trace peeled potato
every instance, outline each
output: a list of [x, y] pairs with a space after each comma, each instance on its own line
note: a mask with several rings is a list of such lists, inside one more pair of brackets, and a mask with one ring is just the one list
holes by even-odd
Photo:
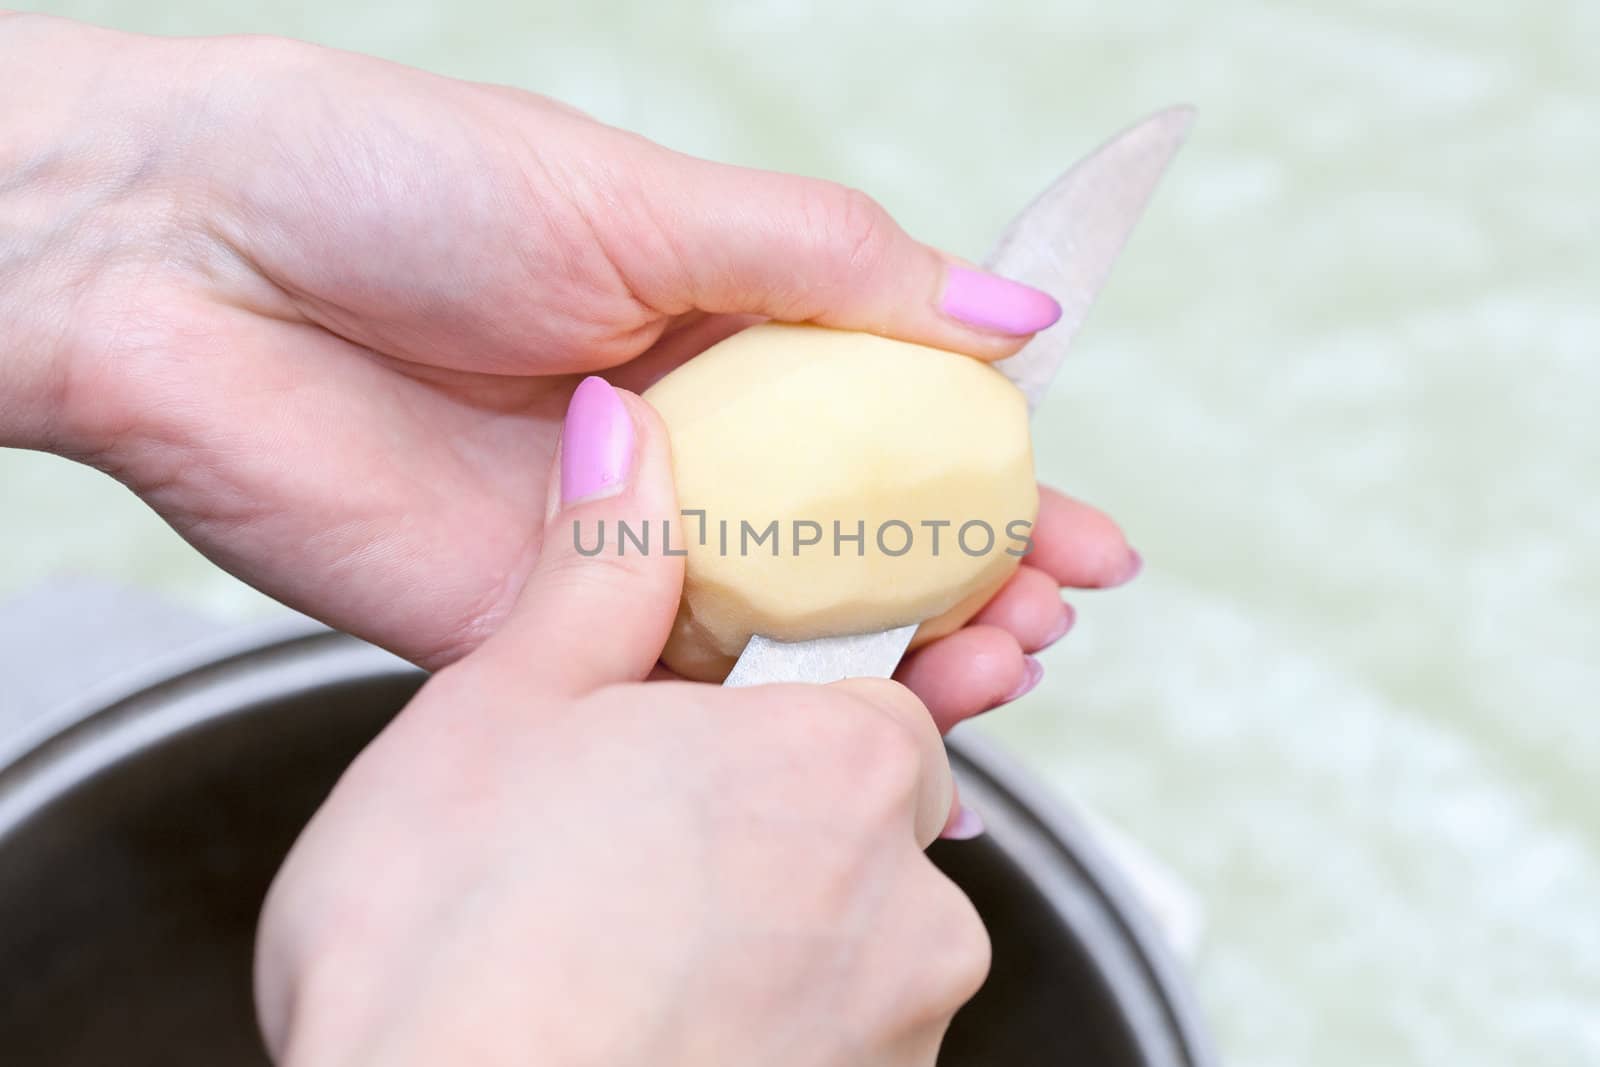
[[917, 644], [954, 631], [975, 613], [1018, 567], [1038, 506], [1025, 397], [997, 371], [970, 357], [871, 335], [795, 325], [764, 324], [726, 339], [671, 373], [644, 394], [667, 424], [682, 517], [673, 523], [671, 547], [686, 549], [686, 581], [680, 609], [662, 660], [676, 672], [696, 680], [720, 681], [755, 633], [786, 641], [880, 630], [920, 621]]

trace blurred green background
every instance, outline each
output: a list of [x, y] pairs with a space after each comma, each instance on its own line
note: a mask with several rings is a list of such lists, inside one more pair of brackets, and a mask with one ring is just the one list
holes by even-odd
[[[1047, 655], [1046, 683], [1019, 707], [984, 723], [1060, 789], [1106, 813], [1165, 859], [1203, 896], [1210, 925], [1193, 967], [1201, 999], [1231, 1065], [1590, 1065], [1600, 1056], [1600, 520], [1600, 3], [1356, 0], [1312, 6], [1233, 0], [1202, 4], [841, 0], [517, 3], [501, 0], [211, 4], [193, 0], [114, 0], [46, 5], [48, 11], [168, 35], [248, 31], [292, 35], [458, 75], [542, 90], [676, 147], [718, 159], [830, 177], [868, 189], [920, 237], [976, 258], [1006, 218], [1066, 164], [1132, 119], [1169, 102], [1198, 104], [1200, 122], [1038, 420], [1042, 475], [1118, 515], [1149, 565], [1129, 590], [1081, 598], [1078, 631]], [[232, 617], [269, 610], [262, 600], [211, 568], [111, 481], [55, 459], [0, 453], [0, 596], [51, 573], [86, 573], [146, 585]]]

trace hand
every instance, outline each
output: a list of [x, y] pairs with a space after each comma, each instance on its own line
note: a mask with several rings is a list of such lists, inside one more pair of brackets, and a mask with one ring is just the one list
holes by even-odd
[[[719, 1064], [807, 1067], [931, 1065], [951, 1015], [983, 983], [989, 960], [988, 939], [968, 899], [922, 855], [952, 809], [950, 768], [925, 707], [889, 680], [730, 690], [686, 683], [622, 684], [650, 667], [667, 636], [682, 584], [681, 560], [663, 555], [586, 559], [553, 537], [500, 628], [475, 652], [437, 675], [347, 773], [294, 849], [270, 894], [260, 932], [257, 991], [264, 1031], [275, 1057], [289, 1067], [435, 1064], [660, 1067]], [[676, 512], [661, 425], [646, 404], [602, 385], [587, 392], [586, 432], [564, 438], [564, 451], [634, 435], [615, 496], [566, 502], [553, 522], [655, 522]]]
[[[29, 106], [6, 115], [0, 162], [27, 180], [0, 187], [0, 213], [20, 236], [0, 249], [0, 304], [34, 385], [0, 413], [0, 439], [76, 455], [116, 475], [220, 565], [298, 609], [436, 668], [469, 652], [500, 624], [540, 556], [539, 510], [559, 416], [581, 372], [599, 370], [634, 390], [729, 333], [764, 316], [880, 331], [990, 358], [1008, 355], [1057, 313], [1043, 294], [968, 271], [903, 233], [873, 201], [837, 185], [690, 160], [531, 94], [441, 78], [360, 57], [273, 39], [159, 40], [86, 29], [56, 19], [0, 16], [0, 64], [30, 87]], [[1107, 586], [1129, 577], [1137, 563], [1114, 524], [1088, 507], [1046, 492], [1032, 560], [971, 627], [910, 657], [901, 675], [945, 725], [1014, 696], [1038, 677], [1038, 662], [1024, 658], [1071, 624], [1060, 585]]]

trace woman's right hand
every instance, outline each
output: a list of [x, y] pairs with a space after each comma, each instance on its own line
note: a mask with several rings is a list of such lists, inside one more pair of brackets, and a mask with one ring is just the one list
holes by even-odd
[[647, 405], [594, 379], [576, 394], [562, 436], [564, 500], [551, 502], [547, 547], [508, 622], [476, 652], [439, 673], [351, 768], [297, 845], [268, 898], [258, 957], [258, 996], [267, 1040], [279, 1061], [299, 1067], [432, 1064], [585, 1065], [761, 1064], [770, 1067], [932, 1064], [949, 1018], [985, 979], [988, 938], [969, 900], [922, 854], [952, 813], [952, 779], [936, 725], [915, 696], [890, 680], [732, 690], [685, 683], [635, 684], [657, 657], [678, 603], [682, 560], [658, 554], [581, 558], [572, 547], [571, 523], [657, 522], [676, 513], [662, 428]]

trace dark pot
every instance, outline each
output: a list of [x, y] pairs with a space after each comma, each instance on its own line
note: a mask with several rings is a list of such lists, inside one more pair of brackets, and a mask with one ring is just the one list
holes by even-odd
[[[0, 714], [0, 1063], [44, 1067], [238, 1067], [266, 1063], [253, 1021], [250, 982], [253, 928], [266, 887], [292, 841], [347, 764], [418, 688], [420, 673], [354, 639], [297, 622], [223, 640], [123, 677], [65, 710], [18, 726]], [[956, 1019], [939, 1062], [948, 1066], [1081, 1065], [1088, 1067], [1190, 1067], [1212, 1063], [1183, 987], [1130, 893], [1094, 848], [1084, 827], [1052, 806], [1008, 761], [970, 740], [951, 741], [962, 794], [983, 813], [991, 832], [979, 841], [936, 845], [932, 856], [971, 896], [992, 932], [995, 966], [984, 990]]]

